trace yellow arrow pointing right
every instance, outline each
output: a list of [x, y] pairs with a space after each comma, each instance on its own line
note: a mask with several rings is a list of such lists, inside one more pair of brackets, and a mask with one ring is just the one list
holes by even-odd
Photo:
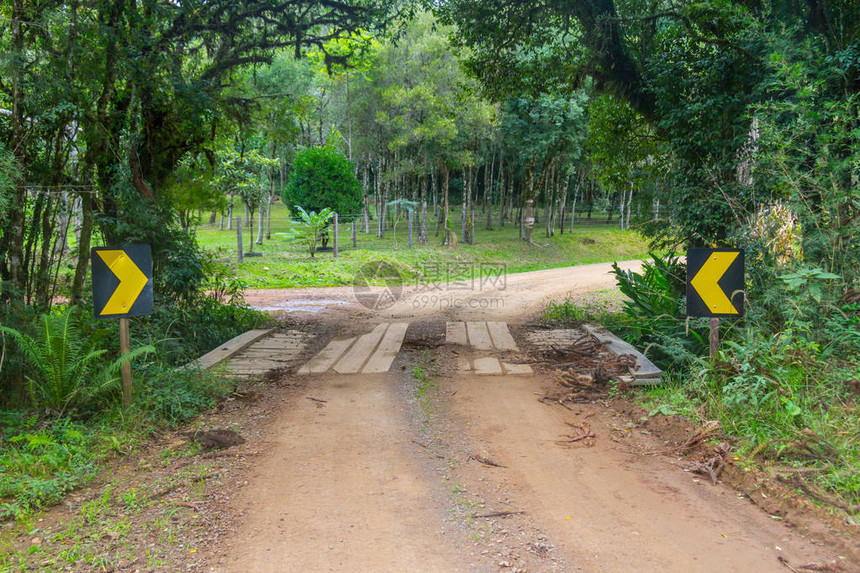
[[146, 276], [123, 250], [102, 250], [96, 252], [108, 267], [119, 279], [120, 283], [99, 314], [106, 315], [124, 314], [130, 312], [132, 306], [146, 285], [149, 280]]
[[716, 314], [738, 314], [738, 312], [718, 283], [722, 277], [740, 253], [736, 252], [712, 252], [704, 264], [690, 282], [691, 285], [711, 311]]

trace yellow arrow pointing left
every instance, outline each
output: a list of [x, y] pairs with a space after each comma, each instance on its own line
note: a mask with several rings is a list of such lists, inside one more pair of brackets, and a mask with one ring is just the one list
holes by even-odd
[[146, 276], [123, 250], [102, 250], [97, 252], [100, 257], [121, 282], [99, 314], [104, 315], [124, 314], [129, 312], [132, 306], [146, 285], [149, 280]]
[[735, 251], [733, 252], [711, 252], [706, 261], [690, 282], [691, 285], [699, 295], [712, 313], [717, 314], [739, 314], [737, 310], [718, 283], [740, 252]]

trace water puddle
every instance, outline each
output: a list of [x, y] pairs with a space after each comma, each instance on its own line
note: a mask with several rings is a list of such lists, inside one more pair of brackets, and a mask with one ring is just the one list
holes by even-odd
[[261, 306], [251, 305], [252, 309], [268, 312], [282, 312], [291, 313], [296, 312], [317, 313], [329, 307], [347, 305], [347, 301], [332, 299], [292, 299], [281, 302], [277, 302]]

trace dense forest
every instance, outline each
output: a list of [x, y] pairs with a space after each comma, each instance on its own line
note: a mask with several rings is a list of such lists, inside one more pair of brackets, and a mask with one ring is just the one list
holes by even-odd
[[[309, 211], [331, 207], [366, 234], [385, 235], [389, 210], [414, 212], [417, 242], [457, 247], [480, 241], [480, 230], [518, 226], [520, 239], [537, 249], [535, 229], [547, 237], [569, 231], [576, 219], [600, 218], [645, 234], [658, 257], [642, 276], [619, 273], [630, 315], [617, 328], [678, 372], [692, 372], [708, 352], [703, 325], [684, 317], [682, 255], [687, 246], [731, 246], [746, 249], [748, 316], [726, 336], [739, 345], [722, 364], [710, 363], [694, 393], [741, 419], [771, 408], [785, 427], [804, 428], [798, 414], [843, 399], [858, 373], [860, 282], [860, 7], [855, 0], [735, 0], [707, 2], [636, 0], [454, 0], [434, 2], [294, 0], [67, 2], [9, 0], [0, 8], [0, 322], [9, 329], [0, 344], [0, 408], [92, 412], [102, 399], [49, 401], [33, 387], [32, 353], [19, 353], [11, 332], [34, 333], [34, 324], [75, 323], [79, 355], [98, 350], [114, 356], [117, 346], [81, 311], [72, 319], [66, 303], [88, 308], [91, 246], [146, 242], [153, 247], [156, 313], [134, 326], [135, 339], [157, 350], [149, 395], [166, 397], [175, 381], [163, 372], [262, 320], [256, 313], [206, 294], [225, 288], [193, 231], [202, 222], [229, 228], [240, 213], [254, 220], [257, 244], [269, 238], [267, 219], [275, 202], [294, 198], [302, 162], [321, 170], [319, 148], [343, 157], [357, 182], [354, 200], [299, 205]], [[191, 398], [181, 404], [148, 403], [160, 415], [182, 409], [181, 420], [206, 405]], [[800, 358], [809, 372], [794, 387], [783, 382]], [[827, 389], [802, 399], [812, 376]]]

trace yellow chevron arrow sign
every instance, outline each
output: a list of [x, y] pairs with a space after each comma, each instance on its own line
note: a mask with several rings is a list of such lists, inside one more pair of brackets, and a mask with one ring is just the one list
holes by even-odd
[[126, 254], [121, 250], [98, 251], [99, 256], [106, 263], [108, 267], [121, 282], [101, 311], [101, 315], [113, 315], [127, 313], [149, 280]]
[[[743, 251], [723, 249], [689, 249], [687, 255], [688, 275], [687, 304], [689, 316], [703, 316], [707, 317], [726, 316], [740, 316], [743, 311], [743, 296], [740, 299], [738, 308], [732, 301], [736, 292], [744, 290], [743, 267]], [[739, 264], [734, 264], [740, 256]]]
[[[93, 287], [94, 309], [97, 318], [110, 318], [134, 316], [151, 313], [152, 303], [152, 291], [150, 283], [151, 271], [151, 257], [149, 245], [128, 245], [118, 248], [110, 248], [98, 247], [93, 249]], [[120, 283], [116, 286], [116, 278]]]

